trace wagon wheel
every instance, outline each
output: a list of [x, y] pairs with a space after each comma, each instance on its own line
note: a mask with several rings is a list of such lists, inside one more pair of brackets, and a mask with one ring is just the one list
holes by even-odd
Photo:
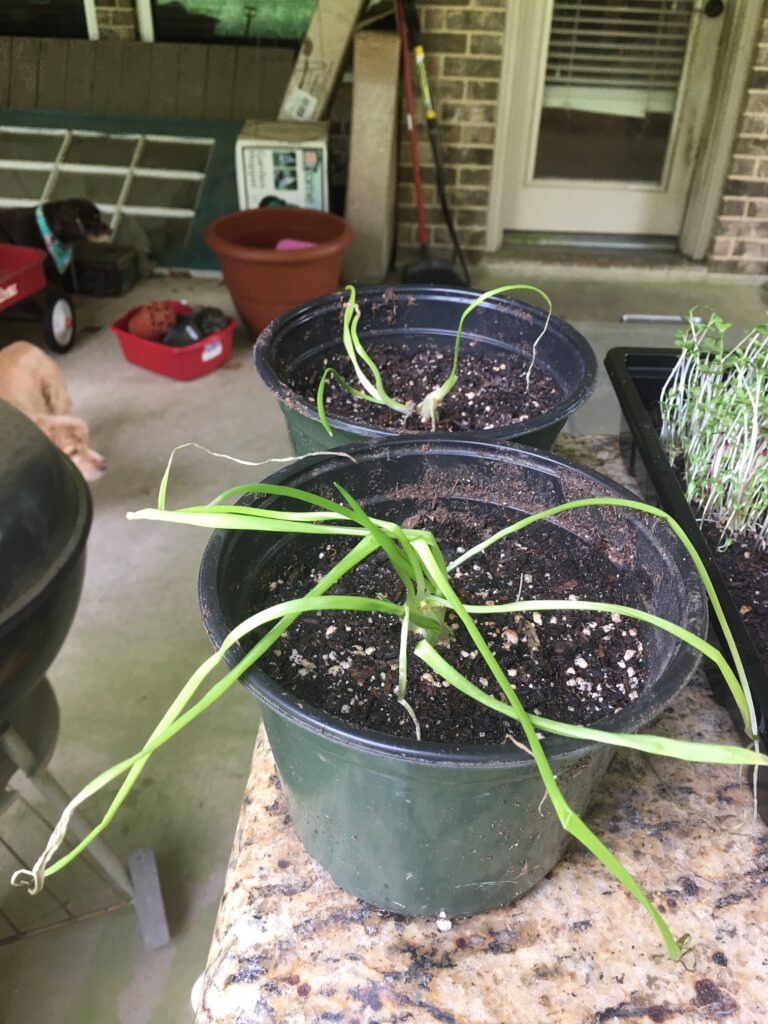
[[43, 299], [41, 316], [43, 333], [47, 347], [55, 352], [63, 353], [68, 351], [74, 343], [76, 332], [76, 322], [74, 309], [69, 298], [63, 289], [49, 288]]

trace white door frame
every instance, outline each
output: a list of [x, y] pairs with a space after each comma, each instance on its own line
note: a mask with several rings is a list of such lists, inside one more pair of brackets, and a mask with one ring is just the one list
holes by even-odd
[[151, 4], [151, 0], [136, 0], [136, 4], [137, 26], [139, 38], [142, 42], [155, 42], [155, 32], [153, 12]]
[[[722, 17], [727, 19], [722, 32], [718, 55], [718, 64], [722, 70], [712, 91], [707, 117], [711, 129], [703, 134], [679, 240], [681, 251], [691, 259], [701, 259], [705, 256], [713, 231], [738, 125], [744, 92], [751, 67], [751, 60], [762, 20], [762, 5], [750, 0], [726, 0], [726, 10]], [[502, 215], [513, 107], [512, 84], [521, 23], [522, 5], [540, 0], [520, 0], [508, 5], [504, 36], [502, 68], [486, 237], [486, 249], [494, 253], [501, 245], [503, 234]], [[702, 10], [705, 0], [699, 0], [695, 16], [704, 17]]]

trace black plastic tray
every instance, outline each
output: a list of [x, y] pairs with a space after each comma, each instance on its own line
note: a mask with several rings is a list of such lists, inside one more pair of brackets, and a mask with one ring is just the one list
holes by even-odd
[[[644, 498], [660, 506], [677, 520], [695, 546], [712, 580], [742, 658], [756, 710], [761, 749], [768, 752], [768, 672], [730, 594], [711, 549], [700, 530], [676, 475], [662, 447], [651, 413], [658, 405], [662, 389], [679, 356], [675, 349], [635, 349], [622, 347], [610, 350], [605, 359], [605, 365], [623, 413], [620, 437], [621, 450], [628, 468], [638, 481]], [[729, 710], [743, 735], [741, 717], [719, 672], [714, 668], [708, 675], [716, 695]], [[759, 806], [761, 816], [768, 823], [768, 771], [760, 769]], [[728, 656], [717, 620], [712, 615], [710, 621], [722, 645], [724, 653]]]

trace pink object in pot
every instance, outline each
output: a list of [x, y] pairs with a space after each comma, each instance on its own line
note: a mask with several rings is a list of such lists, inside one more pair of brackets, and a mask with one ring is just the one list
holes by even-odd
[[313, 248], [318, 243], [292, 238], [282, 238], [276, 243], [275, 248], [277, 250], [293, 250], [298, 249]]

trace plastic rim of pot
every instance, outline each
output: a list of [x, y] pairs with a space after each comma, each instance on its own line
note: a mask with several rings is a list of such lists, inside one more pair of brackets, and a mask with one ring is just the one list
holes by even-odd
[[[314, 210], [287, 207], [246, 210], [224, 216], [212, 222], [205, 231], [205, 242], [219, 257], [225, 282], [241, 318], [253, 338], [272, 320], [293, 305], [334, 291], [338, 286], [343, 253], [353, 240], [353, 232], [343, 219], [333, 214]], [[276, 244], [285, 237], [314, 243], [308, 248], [275, 249]]]
[[[254, 363], [261, 379], [277, 398], [286, 420], [294, 453], [303, 454], [370, 439], [407, 436], [410, 432], [367, 426], [329, 416], [332, 437], [322, 427], [315, 403], [299, 395], [285, 382], [296, 372], [327, 359], [330, 366], [344, 350], [341, 342], [343, 307], [349, 294], [345, 292], [326, 296], [293, 308], [268, 325], [258, 338], [254, 350]], [[378, 344], [424, 344], [427, 340], [445, 350], [444, 364], [447, 377], [460, 316], [478, 293], [459, 289], [431, 287], [374, 287], [358, 289], [357, 300], [361, 310], [359, 328], [361, 339], [374, 352]], [[587, 340], [568, 323], [552, 315], [548, 329], [536, 348], [536, 365], [550, 375], [561, 389], [561, 398], [547, 410], [529, 420], [482, 430], [454, 432], [450, 436], [490, 441], [514, 441], [549, 449], [570, 415], [587, 401], [597, 384], [597, 361]], [[501, 358], [512, 353], [530, 358], [532, 345], [546, 322], [546, 312], [532, 305], [497, 295], [487, 300], [468, 317], [462, 335], [462, 348], [477, 346], [484, 352]]]
[[[511, 903], [538, 882], [560, 859], [568, 843], [531, 759], [514, 745], [445, 745], [401, 739], [353, 727], [301, 701], [254, 665], [243, 676], [244, 685], [257, 697], [293, 823], [304, 846], [345, 890], [377, 906], [403, 914], [469, 915]], [[603, 476], [552, 455], [528, 448], [446, 438], [388, 440], [348, 448], [356, 463], [327, 454], [283, 469], [266, 480], [331, 494], [335, 480], [347, 487], [373, 516], [411, 515], [428, 486], [445, 488], [444, 504], [460, 510], [478, 502], [515, 509], [545, 508], [584, 494], [628, 497], [632, 494]], [[682, 545], [663, 522], [626, 509], [584, 509], [568, 516], [567, 529], [588, 539], [608, 534], [614, 561], [642, 566], [654, 590], [645, 603], [657, 613], [705, 636], [708, 612], [703, 587]], [[249, 531], [216, 531], [209, 542], [201, 564], [199, 592], [205, 626], [217, 647], [232, 627], [253, 611], [250, 593], [268, 578], [297, 538]], [[648, 685], [636, 701], [601, 725], [605, 729], [635, 732], [656, 718], [681, 690], [698, 664], [697, 653], [661, 630], [647, 646]], [[583, 813], [614, 752], [609, 746], [550, 737], [544, 745], [565, 797], [577, 813]], [[238, 644], [227, 653], [227, 664], [234, 665], [245, 652]], [[282, 499], [258, 497], [260, 503], [277, 508]]]

